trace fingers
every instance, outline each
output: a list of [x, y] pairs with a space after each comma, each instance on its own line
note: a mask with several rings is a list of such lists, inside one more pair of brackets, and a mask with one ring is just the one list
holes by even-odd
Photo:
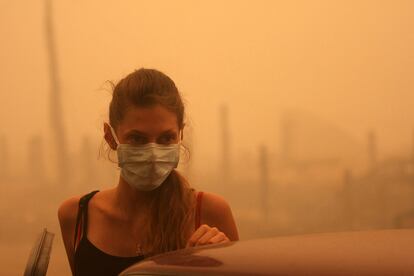
[[188, 242], [186, 247], [190, 247], [195, 246], [198, 240], [208, 231], [209, 231], [210, 227], [204, 224], [203, 224], [193, 233]]
[[226, 235], [222, 232], [219, 232], [218, 234], [211, 239], [210, 238], [209, 244], [221, 243], [228, 242], [230, 241]]
[[211, 228], [203, 235], [203, 236], [199, 238], [195, 245], [204, 245], [209, 243], [209, 241], [219, 233], [219, 230], [215, 227]]
[[228, 242], [229, 240], [227, 236], [222, 232], [220, 231], [215, 227], [210, 227], [207, 225], [202, 225], [196, 230], [190, 238], [188, 242], [186, 247], [190, 247], [202, 245], [219, 243]]

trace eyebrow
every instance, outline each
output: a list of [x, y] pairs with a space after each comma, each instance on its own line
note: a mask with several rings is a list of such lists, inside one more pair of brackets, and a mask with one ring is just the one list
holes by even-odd
[[[127, 136], [133, 134], [137, 134], [143, 136], [147, 136], [147, 134], [143, 132], [136, 130], [130, 130], [132, 131], [128, 131], [125, 135]], [[171, 134], [175, 134], [177, 133], [173, 130], [175, 129], [169, 129], [167, 130], [162, 132], [160, 135]]]

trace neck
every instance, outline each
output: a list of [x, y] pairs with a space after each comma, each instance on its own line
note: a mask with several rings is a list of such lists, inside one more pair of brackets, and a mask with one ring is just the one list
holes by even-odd
[[132, 187], [120, 176], [119, 182], [115, 190], [115, 203], [120, 209], [123, 213], [129, 217], [130, 215], [135, 216], [139, 212], [146, 211], [149, 207], [152, 197], [153, 199], [154, 192], [140, 191]]

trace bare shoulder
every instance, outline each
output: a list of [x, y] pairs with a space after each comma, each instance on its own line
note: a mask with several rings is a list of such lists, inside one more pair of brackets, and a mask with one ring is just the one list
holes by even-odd
[[67, 254], [72, 273], [74, 272], [73, 259], [74, 253], [73, 242], [73, 238], [75, 230], [76, 220], [78, 209], [79, 201], [82, 196], [76, 196], [68, 199], [61, 203], [60, 207], [58, 209], [58, 217], [65, 249]]
[[[76, 221], [78, 211], [79, 207], [79, 202], [82, 197], [87, 195], [88, 194], [84, 194], [80, 195], [74, 196], [63, 201], [58, 209], [58, 213], [59, 221], [63, 222], [72, 221]], [[107, 196], [111, 191], [112, 190], [109, 189], [105, 190], [99, 191], [96, 196], [93, 196], [93, 200], [89, 203], [90, 209], [94, 208], [97, 202], [105, 201]]]
[[58, 209], [58, 217], [61, 224], [62, 225], [67, 225], [68, 223], [71, 224], [71, 222], [75, 222], [77, 214], [79, 201], [81, 197], [82, 196], [75, 196], [68, 199], [61, 203], [60, 207]]
[[229, 203], [227, 202], [225, 198], [219, 195], [213, 193], [207, 192], [203, 192], [202, 203], [202, 211], [205, 216], [215, 216], [219, 213], [223, 212], [224, 211], [231, 211]]
[[216, 227], [223, 232], [228, 236], [230, 240], [238, 240], [238, 233], [235, 221], [232, 212], [231, 208], [229, 204], [226, 199], [219, 195], [212, 193], [207, 192], [203, 192], [201, 207], [201, 222], [210, 226]]

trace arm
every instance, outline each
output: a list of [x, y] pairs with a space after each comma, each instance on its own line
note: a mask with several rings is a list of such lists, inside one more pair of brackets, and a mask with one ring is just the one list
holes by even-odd
[[74, 247], [73, 249], [76, 220], [77, 213], [78, 209], [79, 197], [75, 197], [67, 200], [62, 203], [58, 210], [58, 216], [63, 240], [68, 259], [72, 273], [74, 273]]
[[226, 200], [220, 196], [210, 193], [204, 193], [201, 208], [201, 226], [193, 233], [188, 242], [187, 246], [192, 246], [224, 242], [240, 240], [239, 239], [237, 227], [230, 207]]

